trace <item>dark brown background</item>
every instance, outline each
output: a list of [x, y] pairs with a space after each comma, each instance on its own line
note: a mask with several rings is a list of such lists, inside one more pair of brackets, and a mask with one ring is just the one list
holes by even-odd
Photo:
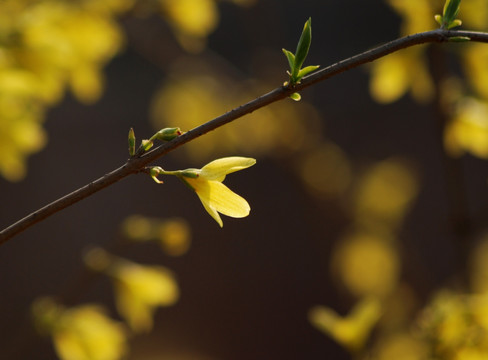
[[[341, 347], [312, 327], [307, 320], [307, 309], [316, 304], [329, 305], [344, 314], [354, 302], [331, 281], [328, 262], [332, 243], [347, 221], [333, 202], [318, 204], [289, 175], [282, 164], [259, 158], [256, 166], [228, 179], [227, 183], [250, 202], [253, 211], [248, 218], [237, 220], [225, 218], [222, 231], [205, 212], [194, 195], [176, 181], [168, 180], [164, 188], [156, 187], [146, 176], [132, 176], [31, 228], [0, 248], [0, 349], [7, 350], [8, 359], [53, 359], [54, 355], [49, 341], [37, 338], [28, 325], [29, 305], [36, 296], [58, 294], [71, 286], [82, 266], [79, 254], [90, 244], [104, 244], [116, 237], [118, 224], [128, 215], [138, 213], [154, 217], [180, 216], [189, 220], [193, 231], [193, 242], [189, 253], [179, 258], [166, 257], [152, 246], [133, 246], [127, 252], [135, 261], [164, 264], [176, 273], [181, 287], [181, 299], [175, 306], [157, 311], [154, 333], [134, 338], [131, 359], [345, 359], [349, 357]], [[124, 19], [129, 41], [126, 51], [112, 61], [106, 69], [107, 88], [102, 100], [92, 106], [82, 106], [68, 94], [60, 105], [49, 112], [46, 123], [50, 143], [44, 150], [29, 159], [29, 177], [17, 184], [0, 179], [0, 226], [6, 226], [32, 211], [121, 165], [127, 157], [126, 136], [129, 127], [134, 126], [138, 134], [149, 134], [148, 109], [152, 95], [165, 78], [164, 67], [172, 58], [167, 51], [179, 51], [166, 25], [157, 16], [147, 19]], [[408, 96], [391, 105], [380, 106], [371, 99], [367, 91], [368, 76], [363, 67], [336, 77], [303, 92], [302, 96], [316, 105], [323, 116], [327, 137], [342, 147], [356, 164], [378, 161], [399, 154], [415, 163], [421, 175], [421, 191], [401, 235], [404, 240], [404, 276], [423, 297], [454, 274], [455, 251], [449, 227], [444, 177], [430, 106], [418, 106]], [[397, 37], [400, 19], [381, 1], [295, 1], [261, 0], [249, 10], [221, 3], [221, 24], [209, 40], [209, 48], [252, 77], [252, 52], [264, 47], [277, 52], [283, 47], [293, 49], [304, 21], [312, 15], [314, 37], [308, 63], [326, 65]], [[486, 216], [488, 170], [485, 162], [466, 155], [462, 162], [472, 216]], [[113, 301], [108, 280], [100, 280], [81, 297], [79, 301], [99, 301], [111, 305]], [[135, 48], [149, 46], [157, 56], [157, 64]], [[169, 168], [177, 168], [177, 158], [170, 156], [165, 161]], [[286, 59], [273, 65], [285, 71]]]

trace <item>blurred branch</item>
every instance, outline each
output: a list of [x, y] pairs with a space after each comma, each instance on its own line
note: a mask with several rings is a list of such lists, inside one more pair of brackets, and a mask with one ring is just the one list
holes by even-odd
[[477, 42], [488, 42], [488, 33], [465, 31], [458, 31], [439, 29], [416, 34], [397, 39], [336, 63], [303, 78], [300, 83], [293, 86], [282, 86], [197, 127], [141, 156], [130, 158], [125, 164], [100, 178], [49, 204], [33, 212], [0, 232], [0, 245], [28, 228], [61, 210], [82, 200], [128, 176], [143, 171], [145, 166], [182, 145], [207, 133], [270, 104], [288, 97], [292, 94], [334, 76], [402, 49], [420, 44], [431, 43], [440, 43], [454, 41], [465, 37]]

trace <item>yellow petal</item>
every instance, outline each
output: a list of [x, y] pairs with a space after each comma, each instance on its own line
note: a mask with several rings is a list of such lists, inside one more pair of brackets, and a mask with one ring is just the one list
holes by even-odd
[[204, 166], [201, 170], [200, 176], [208, 180], [223, 181], [226, 175], [230, 173], [245, 169], [255, 164], [256, 160], [252, 158], [240, 157], [228, 157], [219, 159], [213, 161]]
[[250, 207], [247, 201], [243, 198], [232, 191], [222, 183], [218, 182], [211, 181], [209, 183], [208, 202], [210, 206], [214, 208], [219, 212], [225, 215], [236, 218], [241, 218], [249, 215]]
[[200, 178], [195, 179], [191, 179], [185, 179], [198, 195], [203, 205], [207, 211], [219, 224], [222, 228], [223, 224], [218, 212], [231, 217], [240, 218], [247, 216], [250, 211], [250, 207], [246, 200], [232, 191], [222, 183], [215, 181], [205, 181]]

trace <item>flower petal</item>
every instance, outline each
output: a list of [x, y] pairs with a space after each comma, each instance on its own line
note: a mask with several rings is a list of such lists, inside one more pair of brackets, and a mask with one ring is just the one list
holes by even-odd
[[232, 191], [222, 183], [217, 181], [205, 181], [200, 178], [196, 179], [185, 179], [198, 195], [204, 207], [207, 211], [217, 222], [222, 228], [223, 224], [218, 212], [231, 217], [240, 218], [247, 216], [250, 211], [250, 207], [246, 200]]
[[201, 170], [200, 176], [207, 180], [224, 181], [225, 175], [234, 172], [247, 168], [255, 164], [256, 160], [252, 158], [240, 157], [227, 157], [219, 159], [213, 161], [204, 166]]

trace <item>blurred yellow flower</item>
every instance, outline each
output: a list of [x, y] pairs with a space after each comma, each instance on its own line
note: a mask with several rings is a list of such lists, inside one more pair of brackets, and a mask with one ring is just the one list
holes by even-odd
[[468, 152], [475, 156], [486, 159], [488, 158], [488, 102], [483, 101], [472, 98], [465, 98], [458, 103], [456, 114], [445, 130], [444, 139], [445, 145], [450, 154], [454, 156], [459, 156], [466, 152]]
[[161, 169], [161, 174], [173, 175], [177, 176], [191, 188], [195, 191], [207, 212], [211, 215], [218, 224], [223, 228], [223, 223], [219, 213], [236, 218], [240, 218], [248, 216], [250, 211], [250, 207], [246, 200], [232, 191], [222, 183], [227, 174], [242, 170], [254, 165], [257, 161], [251, 158], [237, 157], [227, 157], [212, 161], [206, 165], [201, 169], [190, 169], [178, 171], [165, 171]]
[[172, 27], [176, 37], [184, 49], [191, 52], [197, 52], [202, 50], [205, 45], [205, 39], [216, 27], [218, 23], [218, 19], [219, 15], [215, 0], [159, 0], [161, 7], [163, 13]]
[[162, 248], [168, 255], [179, 256], [187, 252], [190, 246], [191, 238], [190, 226], [185, 220], [176, 218], [169, 219], [159, 224], [157, 228], [157, 238]]
[[[425, 102], [430, 100], [434, 93], [434, 86], [427, 65], [424, 53], [427, 46], [417, 46], [391, 54], [374, 62], [371, 66], [370, 93], [375, 100], [380, 103], [389, 103], [397, 100], [409, 91], [415, 99], [420, 102]], [[402, 23], [400, 33], [404, 36], [432, 29], [436, 24], [433, 17], [440, 5], [431, 0], [420, 0], [416, 1], [406, 0], [387, 0], [387, 2], [402, 18]]]
[[354, 206], [356, 222], [366, 228], [371, 228], [375, 231], [380, 230], [390, 232], [397, 229], [413, 201], [418, 191], [418, 182], [414, 171], [406, 162], [396, 158], [389, 158], [371, 166], [362, 176], [357, 186]]
[[394, 53], [373, 62], [371, 66], [370, 93], [375, 100], [380, 103], [389, 103], [397, 100], [409, 91], [416, 100], [422, 102], [430, 100], [434, 93], [434, 86], [424, 58], [424, 47], [418, 46]]
[[100, 271], [108, 275], [114, 280], [115, 296], [116, 305], [119, 312], [129, 325], [134, 332], [140, 332], [151, 331], [153, 324], [153, 315], [157, 307], [174, 305], [179, 297], [179, 289], [173, 273], [165, 267], [159, 266], [152, 266], [142, 265], [111, 255], [101, 248], [94, 248], [84, 255], [84, 260], [88, 267], [96, 271]]
[[125, 329], [122, 324], [109, 318], [100, 306], [92, 305], [83, 305], [67, 309], [48, 298], [42, 298], [33, 303], [32, 308], [35, 322], [40, 329], [52, 336], [56, 352], [61, 360], [118, 360], [127, 354], [128, 349]]
[[434, 13], [439, 12], [439, 8], [444, 4], [435, 0], [418, 0], [414, 1], [410, 0], [388, 0], [386, 1], [402, 18], [401, 35], [404, 36], [430, 30], [437, 25], [434, 20]]
[[133, 331], [138, 332], [150, 331], [152, 327], [153, 321], [152, 317], [157, 307], [174, 305], [179, 297], [179, 290], [173, 274], [167, 268], [160, 266], [145, 266], [125, 261], [119, 261], [112, 268], [111, 275], [115, 278], [116, 302], [117, 308], [120, 313], [127, 321]]
[[341, 240], [338, 246], [334, 251], [331, 265], [333, 272], [341, 281], [346, 288], [353, 294], [357, 296], [385, 296], [395, 289], [398, 281], [400, 266], [400, 260], [395, 248], [391, 243], [390, 239], [381, 238], [377, 236], [357, 233], [347, 236]]
[[399, 333], [397, 334], [391, 334], [380, 340], [373, 352], [375, 360], [411, 360], [428, 359], [428, 348], [427, 344], [414, 336], [406, 333]]
[[[122, 33], [106, 6], [90, 7], [87, 2], [27, 1], [16, 1], [8, 0], [0, 2], [0, 134], [2, 141], [0, 148], [0, 174], [12, 181], [21, 180], [25, 174], [25, 159], [28, 155], [41, 149], [47, 140], [42, 127], [42, 123], [46, 109], [60, 100], [68, 85], [81, 102], [90, 103], [100, 98], [103, 87], [102, 67], [117, 53], [122, 44]], [[113, 6], [117, 6], [116, 2], [129, 0], [110, 0]]]
[[438, 293], [424, 310], [421, 315], [419, 323], [420, 334], [423, 338], [431, 343], [431, 348], [433, 357], [441, 359], [456, 360], [474, 360], [487, 358], [488, 350], [488, 323], [487, 319], [488, 309], [488, 298], [486, 294], [482, 295], [460, 294], [445, 290]]
[[340, 344], [352, 352], [356, 352], [363, 347], [373, 328], [379, 319], [382, 312], [381, 305], [378, 299], [372, 298], [365, 298], [357, 303], [347, 316], [342, 317], [333, 310], [327, 307], [321, 306], [317, 306], [311, 309], [309, 313], [309, 320], [315, 327], [331, 337]]
[[318, 145], [303, 153], [303, 154], [296, 163], [297, 169], [304, 183], [309, 191], [315, 196], [321, 196], [325, 198], [339, 197], [344, 194], [351, 182], [352, 176], [352, 170], [346, 155], [340, 147], [330, 142], [324, 142]]
[[149, 218], [139, 215], [132, 215], [125, 219], [122, 225], [122, 232], [129, 240], [136, 241], [158, 241], [164, 252], [172, 256], [178, 256], [183, 254], [188, 251], [191, 241], [191, 233], [189, 224], [185, 220], [180, 218], [158, 219]]
[[463, 65], [464, 72], [466, 73], [467, 77], [477, 94], [487, 100], [488, 100], [488, 66], [486, 65], [488, 62], [488, 50], [486, 44], [474, 43], [465, 47], [461, 53], [464, 62]]

